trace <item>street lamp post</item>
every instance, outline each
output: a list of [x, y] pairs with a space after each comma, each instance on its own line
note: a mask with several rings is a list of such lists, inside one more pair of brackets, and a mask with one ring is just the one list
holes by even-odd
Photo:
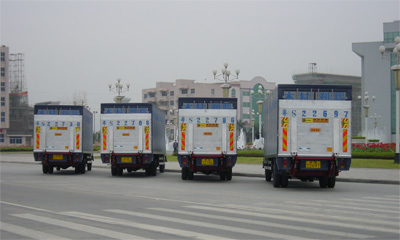
[[[231, 87], [229, 83], [227, 82], [230, 80], [238, 79], [238, 76], [240, 72], [239, 68], [235, 71], [236, 75], [231, 74], [230, 70], [228, 70], [228, 63], [224, 63], [224, 68], [220, 71], [223, 72], [219, 75], [217, 75], [217, 70], [213, 70], [214, 80], [216, 79], [218, 80], [222, 80], [225, 82], [221, 86], [223, 90], [223, 97], [225, 98], [229, 97], [229, 90]], [[222, 79], [218, 78], [222, 76]], [[232, 76], [232, 79], [229, 78]]]
[[[369, 110], [370, 106], [368, 105], [369, 97], [368, 92], [365, 92], [364, 99], [364, 106], [363, 104], [365, 119], [365, 143], [369, 142], [368, 141], [367, 133], [368, 131], [368, 120]], [[375, 100], [375, 96], [372, 97], [373, 103]], [[363, 98], [360, 96], [358, 96], [358, 99], [360, 100]]]
[[251, 116], [252, 116], [251, 120], [252, 128], [252, 142], [254, 146], [254, 130], [255, 116], [254, 117], [255, 113], [253, 108], [251, 111]]
[[121, 96], [121, 93], [128, 91], [129, 91], [130, 84], [128, 83], [127, 82], [126, 87], [122, 86], [124, 85], [120, 83], [121, 81], [121, 79], [117, 79], [117, 83], [115, 83], [115, 87], [111, 84], [108, 85], [110, 92], [114, 92], [119, 94], [115, 97], [114, 96], [114, 101], [117, 103], [121, 103], [124, 96]]
[[[399, 94], [400, 86], [400, 67], [399, 63], [400, 47], [400, 36], [397, 36], [395, 39], [396, 46], [393, 49], [393, 53], [395, 54], [396, 58], [396, 64], [390, 67], [393, 72], [394, 76], [394, 82], [396, 93], [396, 146], [396, 150], [394, 162], [396, 163], [400, 163], [400, 151], [399, 146], [400, 138], [399, 134], [400, 120], [399, 114], [400, 110], [400, 106], [399, 102], [400, 98]], [[379, 51], [381, 52], [383, 58], [385, 52], [385, 48], [383, 45], [379, 47]]]
[[262, 108], [263, 100], [261, 98], [263, 91], [262, 92], [262, 87], [260, 84], [259, 87], [258, 92], [259, 96], [259, 100], [257, 102], [258, 106], [259, 120], [259, 138], [260, 140], [262, 136], [261, 132], [262, 128], [261, 120], [262, 122]]

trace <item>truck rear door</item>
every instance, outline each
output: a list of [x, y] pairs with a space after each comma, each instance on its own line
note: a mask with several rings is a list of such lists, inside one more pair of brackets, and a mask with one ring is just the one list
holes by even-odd
[[345, 101], [299, 100], [279, 100], [279, 128], [278, 135], [279, 141], [278, 151], [280, 156], [292, 156], [296, 155], [300, 157], [332, 157], [332, 155], [346, 157], [351, 156], [351, 145], [348, 144], [348, 140], [351, 136], [351, 101]]

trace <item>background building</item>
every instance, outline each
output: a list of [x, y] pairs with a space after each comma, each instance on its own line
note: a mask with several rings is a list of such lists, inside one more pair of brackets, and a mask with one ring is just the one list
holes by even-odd
[[[378, 138], [383, 142], [395, 142], [395, 108], [396, 104], [395, 97], [394, 78], [390, 67], [396, 64], [396, 60], [392, 51], [395, 46], [394, 38], [400, 35], [400, 21], [398, 20], [393, 22], [383, 23], [383, 41], [358, 43], [352, 43], [352, 49], [361, 59], [362, 85], [362, 93], [368, 92], [368, 96], [375, 96], [375, 102], [370, 101], [368, 105], [370, 105], [369, 112], [369, 116], [376, 114], [381, 117], [377, 125], [376, 132], [374, 130], [374, 120], [368, 117], [367, 132], [362, 134], [368, 138]], [[386, 52], [382, 58], [382, 56], [378, 49], [381, 45], [385, 45]], [[362, 129], [365, 129], [365, 122], [362, 120]], [[364, 116], [364, 109], [362, 109], [362, 116]]]
[[351, 130], [353, 136], [361, 136], [361, 123], [362, 119], [361, 114], [361, 102], [358, 98], [361, 94], [361, 77], [356, 76], [340, 75], [334, 74], [318, 73], [316, 70], [316, 63], [310, 63], [309, 73], [300, 74], [296, 74], [292, 76], [292, 78], [295, 84], [316, 84], [351, 85], [352, 87], [352, 123]]
[[[166, 112], [166, 127], [169, 135], [169, 139], [173, 139], [176, 132], [177, 114], [177, 101], [179, 97], [223, 97], [223, 92], [221, 87], [222, 83], [198, 83], [194, 80], [178, 79], [174, 82], [157, 82], [155, 88], [143, 89], [142, 92], [142, 102], [146, 103], [151, 102], [155, 103], [158, 107]], [[238, 99], [238, 114], [237, 118], [241, 125], [248, 131], [250, 127], [251, 119], [254, 118], [257, 132], [258, 132], [258, 117], [252, 115], [251, 109], [254, 109], [255, 114], [258, 112], [257, 99], [264, 99], [266, 90], [273, 90], [276, 84], [271, 82], [267, 82], [263, 77], [256, 77], [249, 81], [244, 80], [236, 81], [230, 81], [229, 83], [231, 87], [229, 91], [229, 97], [234, 97]], [[262, 94], [258, 95], [259, 86], [262, 86]], [[252, 89], [255, 94], [250, 94]]]
[[24, 69], [24, 54], [20, 53], [13, 54], [9, 54], [9, 48], [3, 45], [1, 48], [1, 105], [0, 140], [0, 146], [32, 146], [33, 144], [32, 140], [33, 130], [33, 108], [28, 106], [28, 92], [26, 87]]
[[7, 133], [9, 126], [9, 49], [7, 46], [3, 45], [0, 48], [1, 55], [1, 59], [0, 63], [1, 67], [1, 71], [0, 75], [1, 79], [1, 84], [0, 97], [1, 101], [0, 108], [1, 117], [0, 124], [0, 146], [8, 145], [6, 143], [6, 139]]

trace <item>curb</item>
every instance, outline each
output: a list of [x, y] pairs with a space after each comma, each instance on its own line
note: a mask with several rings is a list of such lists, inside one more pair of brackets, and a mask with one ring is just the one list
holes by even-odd
[[[353, 178], [355, 179], [347, 178], [340, 178], [340, 177], [335, 180], [338, 182], [345, 182], [362, 183], [383, 184], [400, 185], [400, 181], [394, 180], [386, 180], [366, 179], [361, 179]], [[264, 175], [262, 174], [247, 173], [233, 172], [232, 175], [234, 176], [247, 177], [260, 178], [264, 178]], [[1, 163], [8, 163], [29, 164], [41, 164], [38, 162], [32, 162], [12, 161], [4, 161], [0, 160]], [[173, 169], [165, 169], [165, 172], [177, 173], [181, 173], [181, 170]], [[108, 166], [96, 166], [92, 165], [92, 168], [100, 168], [107, 169], [110, 167]]]

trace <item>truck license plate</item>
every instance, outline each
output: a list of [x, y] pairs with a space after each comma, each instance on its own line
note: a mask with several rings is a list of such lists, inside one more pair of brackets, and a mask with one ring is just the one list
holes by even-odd
[[202, 159], [201, 162], [202, 165], [214, 165], [214, 159]]
[[306, 161], [306, 168], [315, 169], [317, 169], [321, 168], [321, 162], [319, 161]]
[[132, 161], [132, 157], [121, 157], [121, 162], [124, 163], [131, 163]]
[[59, 154], [55, 154], [54, 156], [53, 154], [53, 160], [63, 160], [63, 155]]

